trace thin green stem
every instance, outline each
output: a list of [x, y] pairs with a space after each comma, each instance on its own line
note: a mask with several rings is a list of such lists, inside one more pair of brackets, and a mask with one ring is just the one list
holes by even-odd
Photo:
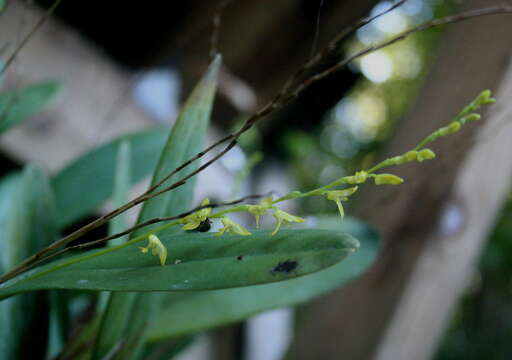
[[209, 218], [222, 218], [225, 214], [237, 212], [244, 212], [249, 210], [249, 205], [241, 205], [226, 209], [209, 216]]

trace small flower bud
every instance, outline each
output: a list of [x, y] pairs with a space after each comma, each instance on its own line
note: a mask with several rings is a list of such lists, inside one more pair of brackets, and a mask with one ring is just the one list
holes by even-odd
[[482, 105], [494, 103], [497, 100], [491, 97], [491, 91], [487, 89], [481, 92], [474, 101], [475, 104], [478, 105]]
[[460, 130], [461, 125], [459, 122], [455, 121], [446, 126], [439, 129], [438, 132], [440, 136], [444, 136], [452, 134]]
[[367, 180], [368, 174], [367, 172], [363, 171], [358, 171], [360, 172], [356, 172], [356, 174], [352, 176], [348, 176], [344, 178], [346, 183], [351, 184], [358, 184], [363, 183]]
[[421, 162], [425, 160], [429, 160], [435, 158], [436, 155], [435, 154], [432, 150], [428, 149], [424, 149], [420, 151], [419, 150], [417, 159], [420, 163]]
[[391, 174], [377, 174], [374, 179], [376, 185], [381, 185], [385, 184], [396, 185], [403, 183], [403, 179], [395, 175]]
[[459, 122], [463, 125], [468, 122], [477, 121], [481, 119], [481, 115], [476, 113], [473, 113], [466, 116], [459, 120]]
[[402, 157], [403, 160], [402, 161], [400, 164], [402, 164], [408, 162], [416, 161], [417, 159], [417, 151], [407, 151]]

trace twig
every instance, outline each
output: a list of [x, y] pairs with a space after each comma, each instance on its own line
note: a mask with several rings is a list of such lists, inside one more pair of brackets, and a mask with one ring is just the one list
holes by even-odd
[[211, 60], [213, 60], [218, 51], [218, 43], [220, 30], [221, 20], [222, 15], [224, 11], [227, 6], [232, 0], [220, 0], [219, 4], [218, 4], [213, 17], [213, 24], [212, 33], [210, 41], [210, 51], [209, 55]]
[[71, 250], [79, 250], [100, 244], [124, 236], [144, 227], [157, 223], [181, 219], [195, 212], [205, 208], [216, 208], [238, 204], [251, 199], [258, 199], [269, 196], [271, 193], [265, 194], [253, 194], [234, 200], [228, 202], [214, 203], [199, 206], [178, 215], [166, 217], [160, 217], [151, 219], [136, 225], [124, 231], [105, 237], [85, 243], [67, 247], [54, 252], [51, 252], [57, 248], [52, 246], [52, 249], [47, 248], [45, 252], [39, 256], [35, 257], [30, 263], [26, 262], [29, 258], [15, 268], [0, 277], [0, 283], [8, 280], [16, 276], [21, 273], [31, 269], [40, 264], [48, 260], [56, 257]]
[[53, 4], [41, 17], [31, 30], [20, 43], [8, 59], [5, 64], [0, 70], [0, 75], [2, 75], [13, 62], [17, 56], [26, 45], [32, 37], [47, 20], [53, 13], [57, 7], [63, 0], [56, 0]]
[[201, 158], [206, 154], [223, 143], [231, 140], [235, 140], [242, 134], [253, 126], [255, 122], [277, 108], [276, 106], [278, 99], [284, 97], [286, 93], [298, 78], [301, 75], [312, 68], [330, 55], [334, 50], [338, 48], [343, 41], [357, 30], [378, 18], [390, 12], [403, 4], [408, 0], [400, 0], [389, 8], [371, 17], [366, 17], [362, 18], [352, 25], [341, 31], [324, 49], [298, 69], [287, 81], [277, 96], [249, 118], [238, 132], [228, 135], [197, 154], [192, 158], [181, 165], [148, 190], [147, 194], [153, 191], [158, 187], [175, 174], [195, 161]]
[[316, 20], [315, 25], [315, 30], [314, 37], [312, 45], [310, 57], [312, 58], [315, 55], [319, 36], [320, 29], [321, 11], [321, 10], [323, 6], [324, 0], [320, 0], [319, 6], [318, 8]]
[[512, 6], [507, 6], [493, 7], [469, 11], [455, 15], [448, 16], [421, 24], [402, 33], [380, 44], [368, 47], [346, 58], [327, 69], [310, 77], [301, 83], [292, 91], [289, 90], [294, 81], [300, 74], [313, 67], [326, 57], [334, 50], [339, 42], [354, 31], [390, 11], [403, 4], [407, 0], [402, 0], [383, 12], [370, 18], [361, 19], [358, 23], [342, 31], [321, 53], [320, 57], [316, 56], [297, 71], [284, 86], [277, 96], [269, 102], [258, 111], [248, 118], [241, 128], [236, 132], [226, 136], [197, 154], [174, 170], [166, 176], [158, 183], [153, 186], [147, 193], [152, 192], [171, 177], [218, 146], [228, 141], [231, 141], [222, 152], [218, 154], [215, 158], [202, 166], [197, 170], [156, 194], [171, 190], [181, 185], [183, 180], [187, 180], [208, 166], [219, 158], [235, 145], [238, 138], [258, 121], [265, 116], [274, 111], [283, 107], [308, 87], [314, 83], [338, 71], [349, 63], [362, 56], [393, 44], [404, 39], [411, 34], [437, 26], [463, 21], [477, 17], [496, 14], [512, 13]]
[[[238, 131], [223, 138], [197, 154], [174, 170], [140, 196], [119, 208], [97, 219], [28, 258], [12, 270], [0, 277], [0, 283], [13, 277], [13, 273], [19, 274], [25, 268], [59, 247], [63, 246], [96, 228], [118, 215], [142, 202], [185, 184], [189, 179], [205, 169], [235, 146], [239, 137], [263, 117], [287, 104], [312, 84], [338, 71], [353, 60], [402, 40], [411, 34], [437, 26], [459, 22], [482, 16], [512, 13], [512, 6], [499, 6], [473, 10], [433, 20], [419, 25], [404, 32], [378, 45], [370, 46], [348, 57], [325, 70], [312, 76], [301, 83], [293, 90], [289, 90], [290, 86], [288, 82], [284, 85], [283, 89], [278, 95], [250, 117], [246, 121]], [[175, 174], [223, 143], [230, 141], [228, 145], [215, 157], [178, 181], [157, 192], [153, 192]], [[294, 84], [297, 74], [313, 67], [334, 50], [333, 44], [337, 44], [341, 39], [382, 14], [361, 21], [357, 24], [343, 31], [323, 50], [318, 59], [316, 57], [307, 63], [296, 73], [292, 75], [290, 84]], [[405, 1], [400, 1], [391, 8], [384, 12], [388, 12]]]
[[340, 47], [343, 41], [344, 41], [351, 35], [361, 28], [372, 22], [378, 18], [390, 12], [404, 4], [408, 0], [400, 0], [385, 10], [371, 17], [363, 17], [353, 24], [347, 27], [335, 36], [321, 52], [319, 52], [294, 73], [288, 80], [281, 90], [281, 94], [282, 94], [288, 91], [299, 77], [319, 64], [322, 60], [327, 58], [332, 52]]
[[394, 37], [377, 45], [370, 46], [356, 53], [325, 70], [312, 76], [297, 87], [290, 95], [290, 99], [286, 101], [286, 103], [293, 98], [297, 97], [302, 91], [313, 83], [318, 81], [328, 76], [344, 67], [349, 63], [360, 57], [376, 51], [400, 41], [417, 32], [422, 31], [438, 26], [455, 23], [483, 16], [501, 14], [512, 13], [512, 6], [500, 6], [498, 7], [492, 7], [474, 10], [433, 20], [419, 25], [403, 32], [397, 36]]

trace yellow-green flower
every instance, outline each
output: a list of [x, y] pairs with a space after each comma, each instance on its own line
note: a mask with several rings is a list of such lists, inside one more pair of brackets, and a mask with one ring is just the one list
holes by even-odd
[[276, 229], [272, 232], [272, 236], [276, 234], [280, 228], [283, 222], [286, 224], [293, 223], [291, 222], [296, 222], [301, 223], [305, 221], [303, 218], [290, 214], [275, 207], [273, 207], [274, 211], [273, 215], [276, 219], [277, 223]]
[[153, 234], [151, 234], [147, 237], [149, 242], [147, 247], [139, 247], [142, 253], [147, 253], [150, 249], [152, 255], [160, 257], [159, 258], [161, 266], [165, 265], [166, 260], [167, 256], [167, 251], [166, 247], [165, 247], [157, 236]]
[[266, 213], [272, 206], [272, 197], [270, 196], [261, 201], [259, 205], [248, 205], [248, 212], [255, 216], [256, 222], [257, 227], [259, 227], [259, 220], [262, 215], [266, 214]]
[[229, 232], [245, 236], [251, 235], [251, 234], [246, 228], [239, 224], [238, 224], [227, 217], [223, 216], [221, 219], [221, 221], [224, 226], [224, 227], [220, 229], [217, 235], [221, 235], [225, 233], [225, 232]]
[[[192, 230], [198, 228], [202, 222], [206, 220], [209, 216], [212, 210], [213, 209], [208, 207], [197, 211], [187, 216], [180, 220], [180, 223], [185, 224], [183, 227], [183, 230]], [[208, 198], [205, 198], [201, 204], [202, 207], [210, 203]]]
[[343, 218], [344, 216], [344, 209], [342, 205], [341, 201], [347, 201], [349, 196], [356, 192], [358, 188], [356, 185], [355, 187], [353, 187], [341, 190], [336, 190], [326, 191], [325, 194], [327, 199], [335, 202], [338, 208], [341, 217]]

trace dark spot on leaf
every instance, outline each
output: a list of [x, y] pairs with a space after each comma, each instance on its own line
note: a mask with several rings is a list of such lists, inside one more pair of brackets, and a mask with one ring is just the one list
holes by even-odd
[[239, 255], [237, 258], [237, 260], [242, 260], [243, 259], [243, 255]]
[[298, 266], [298, 261], [287, 260], [279, 263], [272, 269], [272, 273], [281, 273], [288, 274], [295, 270]]

